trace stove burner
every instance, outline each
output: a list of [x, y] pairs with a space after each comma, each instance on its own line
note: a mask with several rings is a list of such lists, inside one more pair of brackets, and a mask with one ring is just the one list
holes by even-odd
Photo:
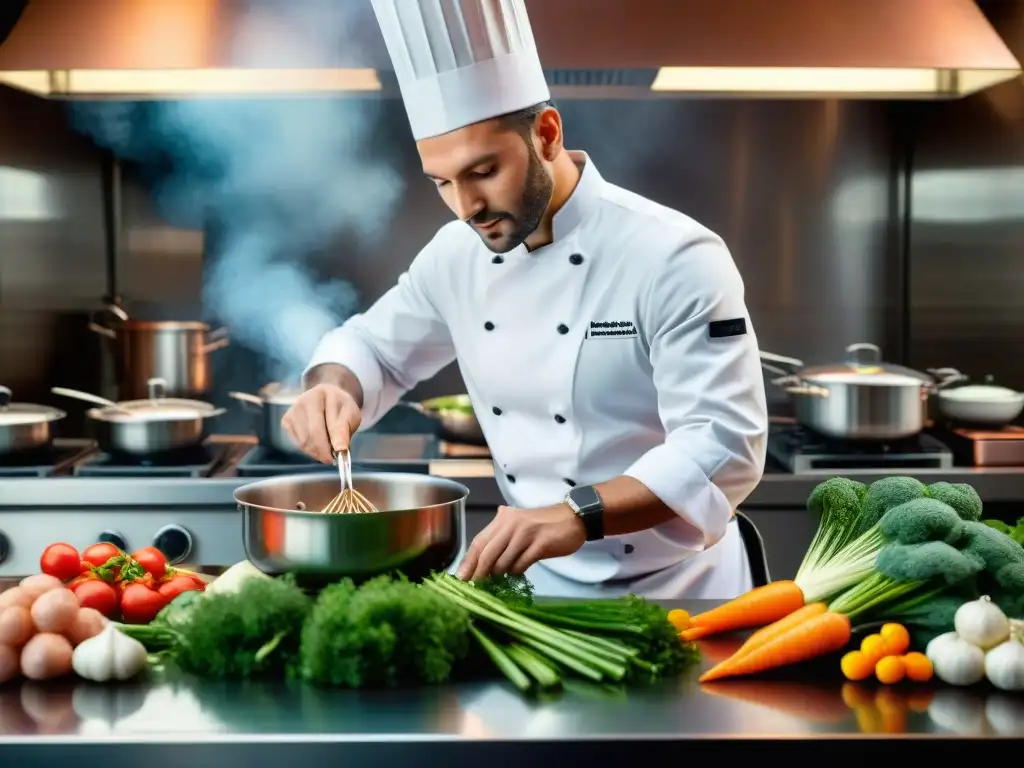
[[108, 453], [101, 453], [75, 466], [74, 475], [82, 477], [210, 477], [222, 458], [223, 450], [216, 447], [203, 445], [178, 451], [170, 452], [144, 459], [137, 456]]
[[929, 469], [947, 469], [953, 467], [953, 456], [948, 447], [935, 437], [924, 433], [904, 440], [884, 442], [861, 442], [833, 440], [796, 425], [773, 425], [768, 434], [768, 455], [794, 474], [824, 470]]
[[82, 459], [95, 450], [95, 443], [91, 441], [56, 439], [51, 445], [37, 450], [23, 451], [0, 457], [0, 477], [11, 478], [40, 478], [63, 474], [77, 461]]
[[[360, 433], [352, 439], [352, 469], [358, 472], [406, 472], [428, 474], [429, 462], [440, 455], [439, 440], [433, 435], [404, 435]], [[289, 474], [325, 471], [336, 472], [335, 466], [323, 464], [309, 457], [284, 454], [265, 446], [256, 446], [246, 453], [235, 465], [238, 477], [268, 477]]]

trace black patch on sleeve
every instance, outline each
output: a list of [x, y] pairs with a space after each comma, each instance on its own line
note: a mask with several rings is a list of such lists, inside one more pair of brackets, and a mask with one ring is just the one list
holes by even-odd
[[709, 322], [708, 326], [709, 330], [709, 337], [713, 339], [724, 338], [746, 335], [747, 329], [745, 318], [735, 318], [737, 319], [722, 320]]

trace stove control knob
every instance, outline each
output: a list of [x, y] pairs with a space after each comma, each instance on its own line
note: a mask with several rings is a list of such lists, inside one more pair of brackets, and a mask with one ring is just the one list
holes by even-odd
[[193, 546], [193, 538], [189, 531], [182, 526], [175, 524], [170, 524], [159, 530], [153, 540], [153, 545], [165, 555], [170, 564], [182, 563], [190, 554]]
[[108, 543], [112, 544], [122, 551], [127, 551], [127, 543], [123, 535], [118, 532], [109, 530], [105, 530], [97, 537], [97, 541], [101, 543]]
[[0, 531], [0, 563], [5, 561], [10, 551], [10, 542], [7, 536]]

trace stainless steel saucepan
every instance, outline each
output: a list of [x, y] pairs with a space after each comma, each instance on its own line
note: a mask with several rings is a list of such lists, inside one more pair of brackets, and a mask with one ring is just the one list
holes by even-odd
[[352, 477], [353, 486], [381, 511], [367, 514], [327, 514], [320, 512], [340, 491], [336, 475], [304, 474], [269, 478], [239, 487], [233, 494], [243, 516], [244, 544], [248, 559], [263, 572], [273, 575], [292, 573], [304, 584], [327, 583], [345, 577], [362, 579], [397, 569], [411, 578], [421, 578], [433, 570], [445, 570], [454, 563], [464, 543], [465, 510], [468, 488], [444, 478], [408, 473], [355, 473]]
[[119, 396], [123, 399], [140, 399], [148, 396], [148, 380], [158, 377], [165, 382], [165, 391], [169, 396], [190, 398], [206, 396], [212, 387], [208, 354], [228, 346], [227, 329], [223, 327], [212, 331], [207, 324], [196, 321], [147, 321], [130, 318], [120, 306], [110, 305], [107, 309], [117, 319], [111, 328], [95, 322], [88, 324], [91, 330], [113, 341]]
[[878, 346], [859, 342], [846, 348], [847, 360], [842, 363], [806, 367], [802, 360], [761, 352], [763, 368], [780, 376], [771, 382], [787, 392], [793, 403], [797, 421], [815, 432], [834, 439], [874, 441], [904, 439], [921, 433], [927, 421], [927, 401], [929, 394], [964, 377], [952, 371], [939, 383], [930, 375], [906, 367], [884, 363]]
[[0, 386], [0, 456], [45, 448], [51, 445], [53, 437], [53, 424], [67, 416], [65, 412], [53, 407], [29, 403], [12, 403], [12, 392], [8, 387]]
[[101, 405], [86, 412], [96, 440], [102, 451], [144, 457], [155, 456], [200, 445], [209, 435], [209, 420], [222, 414], [226, 410], [201, 401], [164, 397], [164, 383], [160, 378], [148, 381], [149, 399], [115, 402], [81, 391], [58, 387], [50, 390], [57, 394]]
[[245, 404], [249, 410], [253, 411], [255, 419], [254, 428], [261, 445], [286, 455], [305, 456], [284, 429], [281, 423], [284, 416], [302, 392], [301, 389], [288, 387], [275, 383], [263, 387], [257, 395], [238, 392], [230, 392], [229, 396]]

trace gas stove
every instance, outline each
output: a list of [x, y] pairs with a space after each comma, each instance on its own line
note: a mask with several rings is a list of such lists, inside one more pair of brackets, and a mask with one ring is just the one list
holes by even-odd
[[[351, 447], [352, 469], [358, 472], [407, 472], [428, 474], [431, 461], [441, 457], [441, 444], [436, 436], [424, 434], [387, 434], [359, 433], [353, 437]], [[256, 445], [236, 462], [234, 468], [238, 476], [256, 478], [298, 473], [326, 471], [337, 472], [335, 467], [320, 463], [309, 457], [283, 454], [265, 446]]]
[[772, 424], [769, 433], [767, 450], [770, 457], [795, 474], [825, 470], [854, 471], [873, 471], [891, 469], [947, 469], [953, 467], [953, 454], [947, 446], [935, 437], [925, 433], [904, 440], [885, 442], [861, 442], [833, 440], [814, 433], [798, 425], [786, 424]]
[[211, 477], [227, 457], [227, 449], [224, 445], [205, 444], [200, 446], [162, 455], [158, 458], [142, 459], [128, 455], [118, 455], [100, 452], [87, 457], [75, 464], [73, 474], [80, 477], [175, 477], [188, 478]]
[[55, 439], [52, 445], [40, 450], [0, 456], [0, 478], [39, 478], [65, 475], [72, 471], [77, 463], [86, 459], [96, 451], [95, 441]]

